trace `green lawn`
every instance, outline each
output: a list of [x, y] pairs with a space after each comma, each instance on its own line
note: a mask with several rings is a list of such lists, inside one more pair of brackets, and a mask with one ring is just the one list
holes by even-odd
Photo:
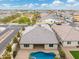
[[79, 51], [70, 51], [70, 52], [75, 59], [79, 59]]
[[21, 17], [21, 18], [13, 22], [14, 23], [25, 24], [31, 24], [31, 22], [29, 18], [27, 17]]

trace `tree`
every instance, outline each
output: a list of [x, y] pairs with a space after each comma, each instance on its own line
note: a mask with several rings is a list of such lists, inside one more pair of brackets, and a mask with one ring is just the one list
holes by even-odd
[[20, 37], [20, 33], [18, 31], [17, 37]]
[[5, 17], [4, 18], [0, 20], [0, 22], [5, 23], [7, 23], [15, 19], [16, 19], [16, 18], [21, 16], [18, 12], [17, 14]]
[[64, 51], [63, 50], [59, 50], [60, 56], [62, 59], [66, 59], [66, 56]]
[[18, 43], [18, 41], [16, 37], [13, 39], [13, 43]]
[[39, 20], [41, 17], [39, 12], [35, 12], [31, 20], [32, 20], [32, 24], [35, 24], [37, 20]]
[[19, 24], [27, 24], [27, 25], [31, 24], [31, 22], [29, 18], [27, 17], [21, 17], [18, 21]]
[[13, 51], [12, 50], [12, 48], [10, 44], [6, 47], [6, 51], [9, 52]]
[[11, 56], [8, 52], [5, 56], [4, 54], [2, 59], [11, 59]]

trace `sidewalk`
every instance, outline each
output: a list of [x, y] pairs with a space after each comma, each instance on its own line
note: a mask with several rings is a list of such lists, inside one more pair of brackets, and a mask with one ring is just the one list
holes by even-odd
[[[70, 48], [66, 48], [62, 47], [62, 48], [66, 55], [67, 59], [74, 59], [74, 58], [71, 54], [69, 49], [72, 49]], [[74, 48], [73, 47], [73, 49], [74, 49]]]

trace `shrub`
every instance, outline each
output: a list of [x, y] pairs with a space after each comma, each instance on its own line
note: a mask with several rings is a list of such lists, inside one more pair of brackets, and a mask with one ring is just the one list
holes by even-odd
[[3, 59], [11, 59], [11, 55], [6, 51], [2, 58]]
[[16, 37], [13, 39], [13, 43], [18, 43], [18, 41]]
[[55, 57], [55, 59], [60, 59], [57, 57]]
[[20, 37], [20, 33], [18, 31], [17, 37]]
[[31, 24], [31, 22], [29, 18], [27, 17], [21, 17], [18, 21], [19, 24]]
[[6, 47], [6, 51], [9, 52], [13, 51], [12, 50], [12, 48], [10, 44]]
[[13, 54], [13, 58], [15, 58], [17, 54], [17, 51], [14, 51]]
[[62, 59], [65, 59], [66, 57], [65, 52], [62, 50], [59, 51], [59, 52]]

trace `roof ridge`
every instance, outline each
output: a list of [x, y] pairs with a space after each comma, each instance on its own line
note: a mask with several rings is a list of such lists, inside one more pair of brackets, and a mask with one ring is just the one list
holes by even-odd
[[50, 32], [53, 32], [55, 35], [55, 32], [46, 28], [43, 26], [37, 26], [39, 25], [36, 26], [31, 30], [30, 31], [25, 33], [23, 36], [25, 36], [27, 33], [27, 35], [32, 31], [35, 29], [40, 28], [41, 28]]

